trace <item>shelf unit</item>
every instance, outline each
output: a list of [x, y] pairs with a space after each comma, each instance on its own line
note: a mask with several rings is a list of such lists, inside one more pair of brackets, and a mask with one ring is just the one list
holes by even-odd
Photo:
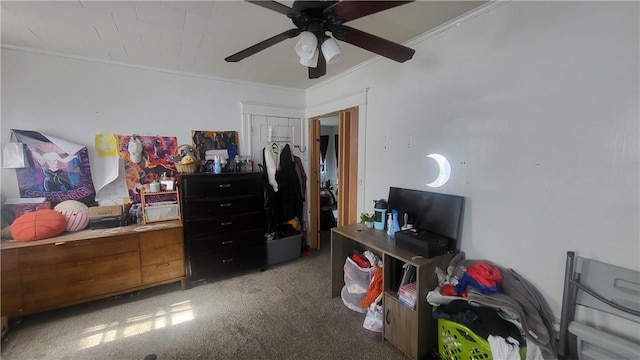
[[[430, 350], [437, 346], [437, 333], [436, 322], [431, 316], [431, 308], [426, 301], [426, 294], [437, 286], [437, 277], [435, 273], [435, 267], [446, 268], [454, 254], [450, 253], [430, 258], [426, 258], [396, 246], [394, 241], [383, 231], [367, 228], [363, 223], [331, 228], [331, 297], [339, 296], [344, 283], [344, 264], [346, 257], [350, 255], [354, 249], [369, 250], [383, 258], [383, 305], [384, 309], [383, 318], [383, 339], [391, 343], [412, 359], [421, 359], [426, 358]], [[417, 300], [414, 309], [408, 308], [401, 303], [398, 296], [398, 289], [402, 275], [402, 266], [405, 262], [415, 268]]]
[[170, 220], [180, 220], [180, 199], [178, 190], [163, 191], [157, 192], [149, 192], [142, 188], [141, 197], [141, 204], [144, 224]]

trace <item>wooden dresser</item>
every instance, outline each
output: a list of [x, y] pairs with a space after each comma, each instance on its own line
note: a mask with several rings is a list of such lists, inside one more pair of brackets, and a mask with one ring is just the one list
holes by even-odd
[[180, 281], [183, 289], [185, 288], [185, 269], [182, 225], [179, 220], [147, 225], [135, 225], [106, 229], [81, 231], [43, 240], [27, 242], [3, 241], [1, 245], [1, 316], [15, 317], [108, 297], [162, 284]]
[[185, 240], [188, 282], [210, 278], [247, 268], [260, 267], [266, 268], [266, 248], [264, 236], [264, 199], [261, 173], [225, 173], [221, 174], [203, 173], [181, 175], [180, 186], [182, 217], [184, 224], [184, 236]]

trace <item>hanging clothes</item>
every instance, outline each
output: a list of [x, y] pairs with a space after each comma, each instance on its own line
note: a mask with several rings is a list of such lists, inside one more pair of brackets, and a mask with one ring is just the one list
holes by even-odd
[[302, 159], [297, 156], [293, 156], [295, 164], [296, 172], [298, 176], [300, 186], [301, 190], [301, 194], [303, 202], [306, 201], [306, 188], [307, 176], [303, 166]]
[[289, 145], [285, 145], [280, 154], [280, 166], [276, 173], [276, 180], [278, 184], [278, 189], [277, 198], [279, 214], [278, 218], [280, 223], [284, 223], [291, 219], [295, 218], [302, 219], [302, 213], [303, 203], [300, 184], [296, 170], [295, 162]]
[[268, 148], [263, 148], [263, 155], [265, 167], [268, 182], [272, 187], [274, 192], [278, 192], [278, 184], [276, 178], [277, 166], [279, 162], [279, 153], [276, 155], [272, 150]]

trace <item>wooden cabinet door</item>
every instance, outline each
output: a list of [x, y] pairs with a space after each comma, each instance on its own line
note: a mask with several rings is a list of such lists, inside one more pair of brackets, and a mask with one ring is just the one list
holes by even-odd
[[140, 255], [142, 271], [142, 284], [148, 284], [183, 277], [185, 269], [184, 264], [184, 254], [183, 235], [181, 227], [157, 231], [147, 232], [139, 234], [140, 248]]
[[408, 308], [399, 303], [398, 299], [394, 295], [384, 294], [384, 309], [383, 328], [384, 338], [393, 344], [413, 359], [417, 357], [418, 343], [418, 316], [417, 311]]

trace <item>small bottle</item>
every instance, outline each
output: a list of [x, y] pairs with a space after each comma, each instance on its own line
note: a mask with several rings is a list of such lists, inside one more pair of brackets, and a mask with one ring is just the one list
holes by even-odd
[[144, 220], [142, 212], [142, 207], [138, 205], [136, 213], [137, 219], [137, 224], [143, 224], [144, 222]]
[[220, 174], [221, 172], [221, 164], [219, 156], [216, 155], [214, 158], [214, 173], [216, 174]]
[[395, 239], [395, 233], [398, 231], [400, 231], [399, 221], [398, 216], [399, 218], [399, 212], [396, 210], [392, 210], [392, 233], [391, 237]]
[[242, 170], [242, 164], [240, 156], [237, 154], [236, 153], [234, 160], [235, 171], [237, 172], [241, 172]]

